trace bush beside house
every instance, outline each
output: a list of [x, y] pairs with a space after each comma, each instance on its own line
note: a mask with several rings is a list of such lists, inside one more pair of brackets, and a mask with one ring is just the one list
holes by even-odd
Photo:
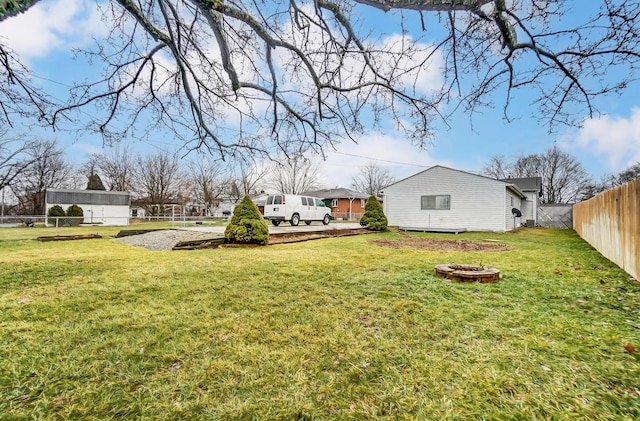
[[384, 214], [382, 207], [376, 197], [372, 195], [368, 199], [365, 206], [365, 212], [360, 220], [360, 226], [367, 226], [370, 230], [383, 231], [387, 230], [388, 222], [386, 217]]
[[68, 220], [68, 224], [71, 226], [79, 226], [83, 221], [83, 210], [80, 206], [73, 204], [67, 209], [66, 214], [67, 217], [71, 217]]
[[49, 209], [47, 213], [48, 219], [48, 224], [56, 225], [56, 218], [64, 217], [66, 215], [64, 209], [59, 205], [55, 205]]
[[225, 230], [225, 237], [229, 242], [256, 244], [260, 244], [264, 245], [268, 244], [269, 236], [268, 225], [263, 219], [257, 207], [247, 194], [240, 203], [236, 207], [232, 217]]

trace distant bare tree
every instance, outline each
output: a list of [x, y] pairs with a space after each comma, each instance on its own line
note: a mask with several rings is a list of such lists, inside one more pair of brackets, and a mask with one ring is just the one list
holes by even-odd
[[592, 180], [580, 162], [573, 156], [554, 146], [542, 153], [520, 156], [514, 162], [509, 163], [501, 156], [494, 156], [485, 165], [482, 170], [484, 174], [500, 179], [528, 177], [542, 177], [543, 203], [572, 203], [583, 198], [586, 190], [591, 190]]
[[163, 211], [163, 206], [166, 204], [176, 203], [179, 199], [182, 180], [179, 168], [179, 161], [177, 156], [167, 153], [157, 153], [159, 154], [138, 155], [136, 159], [135, 182], [135, 190], [140, 198], [146, 200], [149, 212], [153, 215]]
[[0, 208], [0, 216], [4, 216], [5, 210], [5, 202], [9, 194], [10, 186], [15, 178], [20, 176], [23, 171], [31, 164], [33, 157], [29, 158], [25, 152], [28, 146], [25, 142], [17, 139], [10, 139], [6, 138], [7, 130], [0, 130]]
[[232, 167], [231, 171], [232, 175], [228, 188], [227, 195], [234, 203], [238, 203], [246, 195], [254, 195], [258, 193], [258, 187], [263, 183], [268, 171], [266, 166], [257, 164], [255, 161], [251, 161], [241, 157], [232, 163]]
[[488, 162], [483, 165], [481, 172], [485, 175], [497, 179], [503, 179], [507, 178], [511, 176], [510, 171], [510, 167], [511, 165], [503, 155], [495, 155], [490, 157]]
[[615, 185], [621, 185], [640, 178], [640, 162], [637, 162], [619, 173], [615, 179]]
[[373, 162], [369, 162], [360, 169], [359, 175], [353, 177], [351, 187], [355, 190], [366, 194], [370, 196], [381, 197], [381, 191], [387, 186], [395, 182], [395, 177], [386, 169]]
[[64, 152], [53, 140], [37, 140], [29, 143], [24, 153], [30, 163], [21, 173], [20, 177], [15, 178], [11, 186], [12, 191], [19, 201], [20, 212], [24, 214], [40, 215], [44, 213], [44, 195], [46, 189], [63, 187], [71, 175], [72, 167], [66, 162]]
[[214, 209], [220, 202], [230, 183], [228, 169], [210, 155], [202, 153], [199, 153], [187, 163], [187, 170], [186, 179], [189, 184], [191, 198], [197, 203], [204, 206], [207, 215], [212, 214]]
[[539, 164], [542, 166], [543, 187], [543, 198], [546, 203], [572, 203], [578, 201], [581, 194], [585, 187], [590, 182], [590, 178], [586, 171], [578, 160], [570, 154], [560, 151], [557, 147], [553, 147], [540, 156]]
[[8, 139], [4, 138], [7, 132], [6, 130], [0, 130], [0, 189], [4, 189], [5, 187], [9, 187], [13, 180], [17, 177], [31, 164], [34, 157], [26, 153], [29, 148], [29, 143], [16, 139]]
[[110, 191], [130, 191], [132, 187], [132, 178], [135, 167], [135, 160], [133, 155], [127, 145], [123, 144], [109, 149], [102, 154], [95, 154], [90, 158], [95, 164], [96, 171], [100, 174], [106, 189]]
[[282, 159], [281, 161], [273, 163], [270, 168], [267, 184], [276, 191], [280, 193], [291, 194], [299, 194], [318, 189], [320, 185], [319, 179], [320, 175], [320, 169], [318, 165], [311, 161], [302, 157], [296, 157], [289, 159]]

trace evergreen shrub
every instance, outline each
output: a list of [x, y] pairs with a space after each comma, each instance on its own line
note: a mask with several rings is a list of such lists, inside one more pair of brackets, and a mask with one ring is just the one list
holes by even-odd
[[48, 219], [48, 224], [52, 225], [56, 225], [56, 217], [63, 217], [65, 216], [65, 212], [63, 208], [59, 205], [55, 205], [49, 209], [47, 213]]
[[68, 225], [73, 226], [79, 226], [83, 221], [83, 209], [77, 205], [73, 204], [68, 208], [66, 212], [66, 216], [70, 217], [68, 220]]
[[368, 199], [365, 205], [365, 212], [359, 221], [361, 226], [367, 226], [369, 229], [379, 231], [387, 231], [388, 221], [386, 217], [383, 212], [382, 206], [375, 196], [371, 195]]
[[225, 230], [225, 238], [231, 242], [241, 243], [260, 244], [264, 245], [268, 244], [269, 236], [268, 225], [263, 219], [256, 205], [251, 200], [249, 196], [245, 195], [241, 202], [236, 206], [232, 217]]

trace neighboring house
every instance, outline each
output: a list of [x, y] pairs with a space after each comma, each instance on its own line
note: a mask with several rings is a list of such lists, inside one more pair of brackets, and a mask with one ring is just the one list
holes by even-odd
[[458, 232], [466, 230], [503, 232], [513, 229], [523, 223], [526, 218], [514, 216], [512, 209], [534, 208], [533, 204], [527, 204], [527, 196], [515, 184], [441, 166], [435, 166], [397, 182], [385, 188], [383, 192], [383, 208], [390, 225], [411, 229]]
[[131, 202], [131, 194], [128, 192], [116, 192], [96, 190], [69, 190], [47, 189], [45, 197], [45, 214], [47, 214], [50, 208], [56, 205], [60, 206], [66, 211], [70, 206], [75, 204], [83, 209], [83, 222], [89, 224], [116, 225], [128, 225], [129, 219], [129, 210]]
[[[503, 182], [514, 184], [526, 196], [526, 200], [522, 200], [522, 208], [520, 209], [522, 213], [522, 221], [529, 225], [539, 225], [539, 216], [540, 197], [542, 196], [542, 177], [527, 177], [525, 178], [514, 178], [502, 179]], [[528, 223], [528, 221], [533, 221]]]
[[141, 219], [150, 218], [148, 219], [162, 217], [162, 218], [183, 216], [183, 212], [186, 216], [188, 207], [183, 204], [179, 203], [151, 204], [150, 199], [146, 198], [141, 198], [131, 200], [130, 215], [133, 218]]
[[365, 210], [365, 205], [369, 195], [345, 188], [336, 188], [306, 192], [303, 194], [323, 199], [326, 205], [332, 209], [332, 216], [338, 219], [349, 220], [359, 220]]
[[258, 209], [261, 215], [264, 215], [264, 208], [269, 194], [262, 192], [258, 195], [252, 196], [252, 200]]

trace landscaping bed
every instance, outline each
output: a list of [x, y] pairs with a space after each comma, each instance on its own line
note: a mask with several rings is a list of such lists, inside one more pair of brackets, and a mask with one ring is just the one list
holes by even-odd
[[[271, 233], [269, 236], [269, 245], [300, 242], [318, 239], [365, 234], [376, 232], [363, 228], [357, 229], [336, 229], [312, 232]], [[174, 246], [172, 250], [188, 250], [223, 247], [235, 247], [252, 246], [245, 244], [228, 243], [224, 238], [207, 238], [200, 239], [181, 241]]]
[[405, 237], [398, 239], [381, 239], [371, 240], [371, 243], [378, 246], [389, 247], [399, 249], [405, 249], [405, 248], [436, 251], [487, 251], [491, 252], [502, 251], [509, 251], [510, 249], [506, 244], [497, 242], [493, 240], [478, 241], [445, 239], [437, 238]]

